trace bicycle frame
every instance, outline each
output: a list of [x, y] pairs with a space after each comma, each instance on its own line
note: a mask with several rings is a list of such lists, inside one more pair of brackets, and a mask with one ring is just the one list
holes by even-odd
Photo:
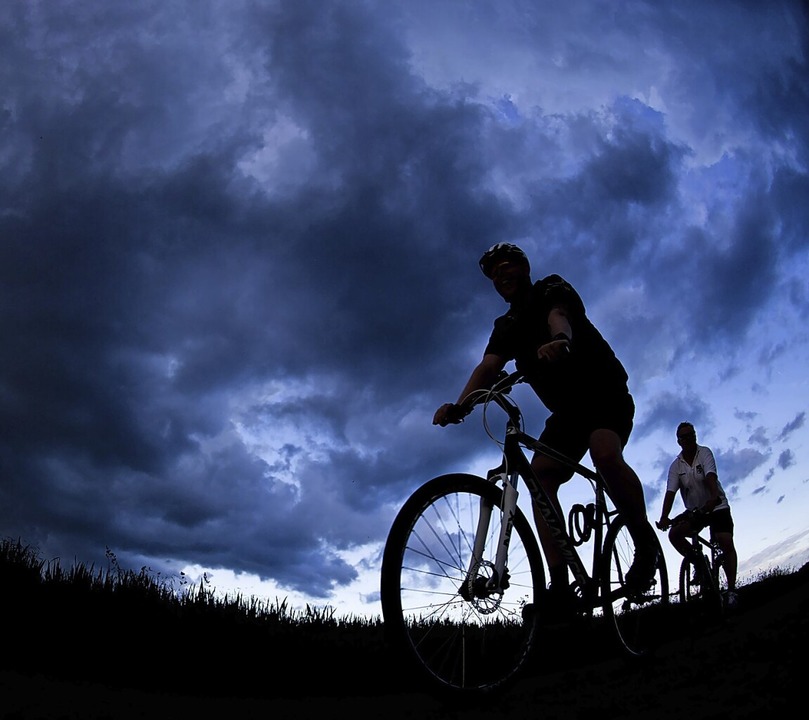
[[[706, 539], [700, 533], [696, 533], [691, 536], [691, 543], [695, 554], [705, 558], [710, 575], [709, 579], [712, 584], [716, 583], [718, 588], [718, 578], [723, 559], [723, 552], [716, 542]], [[710, 557], [706, 557], [704, 547], [710, 551]]]
[[[380, 588], [383, 616], [391, 637], [431, 682], [444, 689], [489, 692], [505, 686], [527, 664], [543, 629], [566, 620], [546, 603], [545, 569], [535, 529], [518, 504], [521, 477], [535, 505], [535, 520], [545, 521], [574, 579], [574, 592], [580, 596], [569, 608], [577, 615], [585, 614], [608, 631], [621, 650], [634, 659], [652, 652], [659, 629], [660, 608], [668, 603], [668, 581], [661, 553], [649, 591], [628, 588], [625, 581], [635, 544], [621, 515], [609, 503], [606, 485], [599, 474], [561, 454], [522, 431], [522, 412], [507, 394], [523, 375], [503, 373], [492, 388], [473, 392], [461, 405], [461, 410], [471, 412], [475, 405], [495, 402], [508, 416], [504, 435], [489, 432], [484, 408], [484, 427], [502, 450], [502, 462], [482, 477], [465, 473], [450, 473], [427, 480], [406, 501], [393, 521], [383, 553]], [[574, 506], [566, 516], [544, 491], [526, 453], [528, 449], [552, 459], [590, 482], [595, 502]], [[593, 540], [592, 567], [589, 571], [576, 547]]]
[[[692, 599], [692, 586], [695, 578], [701, 589], [696, 596], [711, 597], [721, 602], [721, 583], [720, 574], [723, 564], [723, 552], [720, 546], [712, 539], [707, 539], [700, 534], [706, 528], [700, 525], [700, 529], [696, 530], [691, 525], [688, 533], [688, 538], [692, 551], [692, 558], [685, 557], [681, 562], [679, 595], [681, 603]], [[701, 513], [695, 510], [686, 510], [671, 521], [671, 526], [682, 523], [691, 523], [693, 519], [699, 517]], [[690, 566], [695, 574], [691, 576]]]
[[711, 550], [711, 562], [712, 566], [722, 559], [723, 552], [716, 542], [706, 539], [699, 534], [697, 534], [692, 537], [692, 544], [695, 550], [699, 550], [699, 546], [700, 544]]
[[[712, 572], [717, 573], [723, 558], [723, 551], [713, 539], [714, 538], [707, 539], [701, 535], [702, 531], [707, 527], [707, 524], [699, 530], [693, 530], [688, 533], [691, 545], [695, 555], [702, 555], [704, 552], [703, 547], [710, 549], [710, 559], [709, 564]], [[685, 522], [691, 523], [693, 518], [701, 516], [701, 512], [693, 509], [684, 511], [670, 520], [670, 527]]]
[[[491, 397], [508, 415], [503, 446], [503, 463], [487, 473], [487, 480], [503, 485], [503, 498], [501, 511], [505, 520], [502, 525], [493, 573], [487, 582], [486, 589], [492, 595], [508, 587], [506, 574], [508, 549], [518, 497], [518, 480], [522, 477], [535, 504], [551, 531], [559, 549], [580, 589], [587, 607], [595, 607], [598, 602], [598, 567], [601, 560], [604, 535], [609, 527], [610, 519], [617, 511], [608, 508], [604, 482], [599, 474], [556, 451], [520, 429], [521, 414], [516, 404], [506, 400], [499, 392]], [[561, 517], [540, 483], [522, 448], [530, 448], [558, 462], [568, 469], [590, 481], [594, 494], [594, 546], [591, 571], [587, 570]], [[470, 580], [474, 578], [482, 556], [482, 549], [493, 507], [484, 507], [482, 502], [474, 550], [467, 576]], [[506, 378], [509, 384], [518, 382], [522, 379], [517, 372]]]

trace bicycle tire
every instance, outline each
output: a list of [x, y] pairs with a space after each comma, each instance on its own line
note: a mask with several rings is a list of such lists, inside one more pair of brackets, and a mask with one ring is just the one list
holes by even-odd
[[640, 594], [628, 593], [625, 587], [625, 577], [634, 557], [634, 542], [623, 520], [619, 516], [611, 525], [604, 542], [600, 573], [601, 595], [604, 617], [620, 650], [632, 658], [645, 657], [653, 652], [663, 634], [666, 621], [666, 612], [669, 601], [668, 580], [664, 557], [656, 537], [655, 542], [658, 547], [658, 561], [652, 586], [647, 592]]
[[680, 603], [686, 603], [694, 601], [702, 596], [702, 583], [700, 574], [696, 570], [695, 564], [688, 558], [684, 558], [681, 563], [679, 574], [679, 587], [678, 594]]
[[724, 608], [721, 579], [725, 575], [722, 567], [712, 567], [705, 555], [701, 553], [700, 558], [701, 567], [696, 567], [694, 562], [688, 558], [684, 558], [680, 566], [679, 591], [679, 598], [681, 603], [699, 603], [710, 617], [720, 617]]
[[502, 517], [498, 508], [503, 491], [496, 485], [472, 474], [449, 474], [432, 479], [417, 489], [402, 507], [391, 526], [383, 556], [380, 586], [383, 618], [388, 638], [398, 650], [406, 653], [425, 678], [435, 686], [451, 691], [490, 693], [510, 683], [527, 664], [534, 644], [537, 626], [534, 604], [545, 587], [544, 564], [532, 527], [518, 507], [514, 517], [508, 559], [509, 586], [500, 596], [463, 599], [460, 589], [470, 587], [468, 576], [481, 499], [494, 507], [482, 559], [475, 575], [485, 578], [492, 574]]

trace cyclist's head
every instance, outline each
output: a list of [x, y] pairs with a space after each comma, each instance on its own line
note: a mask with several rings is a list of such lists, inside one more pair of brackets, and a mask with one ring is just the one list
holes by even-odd
[[516, 245], [509, 243], [497, 243], [491, 247], [484, 253], [479, 262], [480, 267], [485, 276], [491, 279], [493, 270], [497, 263], [506, 260], [516, 261], [523, 264], [530, 269], [530, 263], [525, 253]]
[[679, 424], [677, 428], [676, 435], [678, 443], [682, 444], [682, 443], [690, 441], [696, 441], [696, 434], [695, 429], [692, 423], [685, 421]]

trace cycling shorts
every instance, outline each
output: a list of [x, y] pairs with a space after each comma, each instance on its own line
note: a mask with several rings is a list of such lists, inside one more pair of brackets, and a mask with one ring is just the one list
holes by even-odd
[[714, 539], [716, 533], [730, 533], [732, 536], [734, 529], [734, 524], [731, 513], [730, 508], [722, 508], [709, 513], [705, 519], [705, 522], [700, 523], [700, 526], [694, 529], [695, 532], [698, 532], [705, 527], [710, 527], [711, 539]]
[[[576, 462], [581, 460], [589, 448], [591, 434], [597, 429], [608, 429], [613, 431], [619, 436], [622, 447], [626, 445], [632, 430], [635, 408], [632, 396], [628, 392], [613, 397], [589, 402], [585, 405], [575, 406], [551, 414], [546, 421], [544, 429], [539, 438], [540, 441]], [[572, 477], [572, 470], [566, 478]]]

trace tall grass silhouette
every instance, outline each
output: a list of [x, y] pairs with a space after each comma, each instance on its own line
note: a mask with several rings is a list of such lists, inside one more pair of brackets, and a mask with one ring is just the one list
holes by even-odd
[[386, 656], [381, 618], [337, 617], [333, 609], [308, 606], [303, 611], [290, 610], [286, 600], [264, 600], [253, 597], [219, 595], [203, 580], [191, 586], [184, 578], [164, 578], [146, 568], [136, 571], [121, 569], [114, 553], [107, 549], [108, 568], [98, 568], [79, 563], [64, 568], [59, 560], [43, 560], [36, 549], [18, 540], [0, 540], [1, 629], [7, 641], [0, 664], [3, 669], [134, 687], [210, 694], [275, 695], [298, 692], [304, 677], [310, 694], [341, 692], [361, 685], [365, 693], [385, 692], [395, 678], [395, 659]]
[[[290, 610], [286, 601], [218, 595], [204, 580], [192, 585], [186, 578], [165, 578], [145, 567], [137, 571], [122, 569], [114, 553], [108, 549], [106, 569], [78, 563], [64, 568], [59, 560], [43, 560], [36, 548], [9, 538], [0, 541], [0, 632], [5, 641], [0, 663], [2, 670], [153, 691], [167, 691], [183, 694], [252, 697], [299, 696], [302, 686], [307, 696], [367, 696], [425, 689], [404, 654], [388, 646], [381, 618], [337, 617], [333, 609], [308, 606], [302, 611]], [[558, 645], [534, 662], [536, 673], [597, 662], [612, 653], [607, 642], [598, 642], [591, 627], [579, 635], [568, 630]], [[742, 608], [754, 608], [806, 581], [809, 563], [799, 571], [775, 569], [739, 583]], [[660, 627], [668, 638], [703, 632], [700, 617], [681, 604], [674, 603]]]

